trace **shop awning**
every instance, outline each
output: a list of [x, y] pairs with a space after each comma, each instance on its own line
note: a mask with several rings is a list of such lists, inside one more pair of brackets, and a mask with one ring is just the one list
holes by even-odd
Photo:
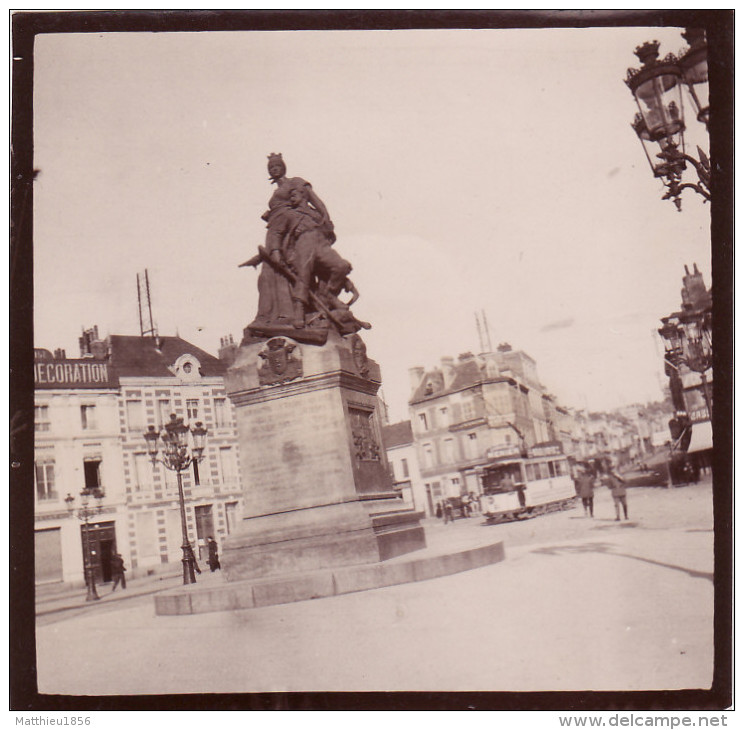
[[710, 421], [703, 422], [692, 424], [692, 434], [687, 453], [691, 453], [713, 449], [712, 430]]

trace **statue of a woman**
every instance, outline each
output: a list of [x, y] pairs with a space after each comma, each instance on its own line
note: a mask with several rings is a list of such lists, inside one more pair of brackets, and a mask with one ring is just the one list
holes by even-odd
[[[282, 222], [283, 215], [290, 207], [290, 190], [301, 185], [305, 191], [308, 203], [318, 212], [321, 230], [329, 240], [334, 241], [333, 225], [323, 202], [314, 192], [310, 184], [301, 178], [286, 178], [286, 167], [281, 154], [272, 153], [268, 158], [268, 170], [271, 182], [277, 185], [269, 201], [269, 208], [261, 217], [267, 222], [266, 249], [275, 263], [282, 263], [283, 239], [286, 233], [283, 229]], [[283, 327], [291, 327], [293, 320], [293, 305], [290, 282], [278, 270], [269, 263], [257, 256], [242, 265], [256, 266], [262, 263], [258, 283], [259, 298], [257, 315], [248, 328], [264, 329], [276, 326]]]

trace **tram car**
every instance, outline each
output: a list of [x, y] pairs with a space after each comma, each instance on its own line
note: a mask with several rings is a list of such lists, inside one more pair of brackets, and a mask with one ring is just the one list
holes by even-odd
[[481, 511], [489, 524], [532, 517], [550, 512], [574, 508], [577, 501], [575, 485], [571, 475], [568, 459], [563, 453], [559, 442], [550, 442], [543, 444], [537, 444], [524, 452], [517, 449], [510, 451], [489, 451], [490, 460], [483, 468], [481, 475], [483, 493], [481, 497]]

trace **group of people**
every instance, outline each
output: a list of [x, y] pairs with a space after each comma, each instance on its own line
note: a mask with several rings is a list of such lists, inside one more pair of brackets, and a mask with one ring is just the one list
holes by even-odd
[[[480, 504], [479, 497], [473, 492], [462, 494], [459, 498], [459, 507], [462, 517], [469, 517], [480, 511]], [[437, 503], [435, 513], [437, 518], [443, 519], [445, 524], [455, 521], [454, 515], [455, 509], [451, 499], [447, 498]]]
[[621, 511], [626, 521], [628, 517], [627, 494], [624, 480], [619, 474], [612, 464], [605, 473], [598, 476], [588, 465], [581, 464], [577, 467], [576, 484], [577, 495], [581, 498], [585, 516], [594, 517], [594, 490], [602, 485], [607, 486], [612, 494], [616, 517], [615, 521], [621, 521]]
[[[122, 589], [126, 589], [126, 569], [123, 558], [120, 553], [116, 552], [111, 557], [110, 564], [112, 585], [111, 592], [113, 593], [120, 584]], [[218, 544], [211, 535], [207, 537], [208, 556], [207, 563], [211, 572], [222, 569], [219, 559]], [[198, 563], [190, 544], [189, 545], [190, 558], [196, 572], [201, 573]]]

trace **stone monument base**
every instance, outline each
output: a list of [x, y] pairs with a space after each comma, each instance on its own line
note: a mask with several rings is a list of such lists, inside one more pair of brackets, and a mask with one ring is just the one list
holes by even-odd
[[332, 330], [323, 344], [312, 344], [281, 336], [242, 345], [226, 377], [226, 390], [235, 407], [243, 488], [243, 517], [236, 531], [221, 546], [221, 565], [228, 581], [243, 581], [355, 565], [377, 563], [427, 546], [420, 520], [423, 515], [407, 507], [393, 489], [381, 435], [381, 426], [376, 394], [380, 384], [379, 365], [366, 357], [366, 348], [358, 334], [344, 336]]
[[291, 512], [259, 516], [244, 520], [240, 533], [225, 541], [222, 551], [222, 564], [226, 578], [231, 581], [258, 578], [290, 572], [314, 571], [323, 568], [378, 562], [425, 547], [424, 531], [419, 521], [423, 514], [385, 504], [386, 511], [378, 511], [382, 505], [369, 506], [360, 501], [344, 503], [324, 505]]
[[165, 591], [154, 596], [156, 615], [184, 615], [258, 608], [286, 603], [344, 595], [350, 593], [439, 578], [499, 563], [505, 559], [504, 543], [497, 541], [466, 549], [452, 550], [429, 548], [380, 563], [323, 569], [301, 573], [291, 573], [260, 579], [227, 582], [220, 573], [206, 574], [195, 584]]

